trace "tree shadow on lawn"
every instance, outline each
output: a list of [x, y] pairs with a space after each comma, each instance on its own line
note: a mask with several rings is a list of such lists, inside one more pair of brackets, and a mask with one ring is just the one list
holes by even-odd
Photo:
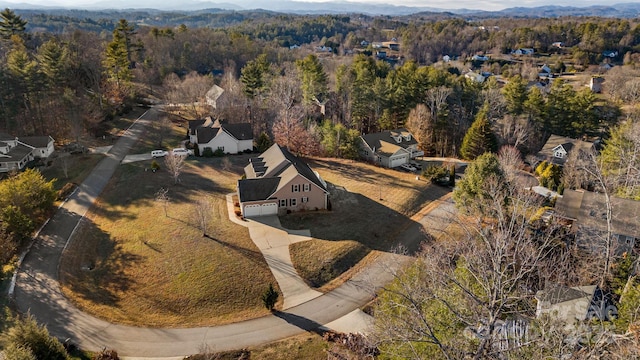
[[[344, 240], [355, 240], [371, 249], [387, 252], [396, 251], [400, 246], [409, 254], [413, 254], [420, 250], [421, 242], [430, 240], [425, 234], [422, 225], [409, 217], [382, 204], [357, 193], [351, 193], [343, 189], [333, 187], [329, 196], [332, 206], [331, 211], [293, 213], [280, 217], [282, 225], [286, 228], [295, 230], [300, 229], [310, 229], [312, 237], [319, 239], [335, 241]], [[397, 241], [402, 233], [404, 242], [402, 244]]]
[[321, 336], [323, 336], [327, 331], [322, 324], [307, 318], [291, 313], [275, 310], [272, 312], [274, 316], [286, 321], [286, 322], [299, 328], [306, 331], [315, 333]]
[[79, 300], [88, 301], [99, 305], [116, 306], [120, 298], [118, 294], [124, 293], [136, 283], [126, 274], [125, 269], [142, 261], [144, 257], [123, 250], [120, 245], [91, 221], [85, 218], [82, 222], [81, 229], [75, 235], [66, 251], [61, 258], [59, 276], [61, 285], [72, 293], [71, 298], [77, 297]]
[[243, 256], [256, 263], [263, 264], [264, 260], [263, 254], [259, 251], [255, 251], [242, 247], [236, 245], [217, 238], [211, 236], [205, 233], [204, 237], [235, 251], [239, 253]]
[[152, 172], [150, 168], [150, 161], [121, 165], [112, 178], [100, 197], [100, 202], [104, 205], [93, 208], [94, 212], [112, 221], [124, 218], [134, 220], [137, 216], [126, 210], [129, 206], [138, 207], [151, 207], [156, 200], [156, 194], [161, 188], [168, 189], [169, 205], [192, 202], [191, 196], [196, 192], [200, 193], [205, 192], [214, 196], [223, 196], [232, 191], [232, 187], [217, 183], [211, 179], [201, 175], [201, 172], [190, 171], [188, 165], [179, 178], [179, 183], [175, 183], [172, 177], [162, 163], [160, 171]]

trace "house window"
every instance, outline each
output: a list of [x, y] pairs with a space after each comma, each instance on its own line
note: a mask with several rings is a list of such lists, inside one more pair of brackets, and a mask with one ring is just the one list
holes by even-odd
[[300, 185], [298, 184], [293, 184], [292, 187], [292, 192], [299, 192], [300, 190]]
[[369, 152], [365, 150], [364, 153], [365, 156], [368, 156], [369, 154]]
[[307, 184], [303, 184], [303, 191], [306, 192], [310, 191], [310, 184], [306, 183]]
[[290, 198], [290, 206], [296, 206], [297, 202], [297, 199], [296, 198], [292, 198], [291, 200]]
[[224, 146], [218, 146], [217, 149], [223, 151], [224, 151]]
[[307, 203], [309, 199], [307, 198], [309, 197], [302, 197], [301, 201], [303, 202], [301, 203]]
[[555, 150], [554, 157], [559, 158], [564, 158], [564, 154], [561, 150], [557, 150], [556, 152]]
[[280, 199], [279, 202], [280, 207], [286, 207], [286, 199]]

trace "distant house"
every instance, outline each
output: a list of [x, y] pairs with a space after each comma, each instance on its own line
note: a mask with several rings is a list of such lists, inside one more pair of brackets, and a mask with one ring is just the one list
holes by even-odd
[[608, 296], [596, 285], [571, 287], [557, 285], [547, 289], [538, 291], [535, 296], [537, 303], [536, 316], [539, 317], [546, 314], [567, 323], [567, 327], [571, 327], [577, 321], [581, 321], [594, 319], [607, 320], [611, 320], [616, 316], [618, 312], [616, 307]]
[[538, 78], [543, 79], [550, 79], [554, 77], [552, 70], [547, 64], [545, 64], [539, 68]]
[[403, 128], [399, 129], [368, 134], [361, 136], [362, 145], [360, 151], [360, 155], [365, 159], [369, 161], [386, 167], [393, 168], [407, 163], [412, 159], [419, 156], [423, 156], [424, 152], [418, 149], [416, 140], [408, 130]]
[[605, 80], [603, 77], [599, 76], [592, 76], [590, 80], [589, 87], [592, 92], [597, 93], [601, 93], [602, 89], [602, 85]]
[[[605, 239], [608, 229], [605, 198], [604, 194], [581, 190], [572, 190], [566, 189], [562, 197], [557, 199], [555, 209], [557, 213], [573, 223], [572, 228], [576, 236], [576, 243], [580, 246], [597, 252], [603, 250], [600, 242], [593, 239]], [[637, 220], [640, 216], [640, 201], [611, 196], [612, 215], [611, 230], [616, 254], [621, 255], [625, 252], [635, 251], [636, 245], [636, 240], [640, 238], [640, 224]]]
[[365, 40], [364, 40], [360, 42], [360, 45], [363, 47], [367, 47], [369, 44], [369, 42]]
[[250, 123], [230, 124], [221, 123], [218, 119], [214, 120], [210, 117], [207, 118], [199, 120], [193, 120], [189, 122], [189, 138], [190, 142], [198, 147], [199, 154], [203, 154], [206, 148], [210, 148], [214, 152], [219, 149], [225, 153], [235, 154], [250, 150], [253, 150], [253, 135]]
[[606, 52], [605, 50], [602, 54], [604, 57], [613, 58], [617, 57], [619, 55], [618, 51], [608, 50]]
[[399, 43], [398, 43], [394, 41], [389, 41], [391, 42], [383, 42], [382, 45], [387, 48], [388, 48], [393, 51], [399, 51], [400, 46]]
[[481, 83], [485, 81], [486, 77], [483, 75], [470, 70], [464, 75], [465, 77], [466, 78], [478, 83]]
[[385, 51], [376, 51], [376, 57], [379, 59], [386, 59], [387, 57], [387, 52]]
[[533, 48], [518, 48], [520, 49], [512, 50], [511, 53], [513, 55], [533, 55], [535, 51]]
[[290, 44], [289, 49], [293, 50], [301, 48], [300, 47], [300, 46], [296, 44], [292, 45], [291, 46]]
[[451, 61], [451, 57], [448, 55], [444, 55], [442, 58], [443, 62], [449, 62]]
[[593, 143], [589, 142], [556, 135], [551, 135], [543, 147], [537, 155], [538, 161], [546, 161], [561, 166], [565, 164], [571, 151], [588, 151], [593, 147]]
[[244, 168], [245, 179], [239, 180], [237, 188], [241, 211], [244, 217], [251, 217], [282, 214], [288, 211], [327, 209], [328, 203], [328, 194], [327, 185], [318, 173], [314, 171], [303, 161], [278, 144], [275, 144], [256, 158], [251, 158], [249, 164]]
[[473, 55], [472, 58], [473, 61], [488, 61], [490, 58], [488, 56], [482, 55]]
[[214, 84], [211, 89], [207, 92], [205, 96], [207, 104], [213, 107], [214, 109], [217, 108], [217, 102], [219, 98], [223, 95], [224, 91], [224, 89]]
[[609, 63], [605, 63], [600, 66], [600, 70], [601, 70], [605, 72], [612, 69], [615, 66]]
[[0, 173], [23, 169], [27, 163], [37, 158], [44, 159], [48, 158], [54, 151], [54, 139], [50, 136], [14, 137], [0, 132]]
[[562, 42], [555, 42], [550, 46], [557, 48], [562, 48], [564, 47], [564, 43]]

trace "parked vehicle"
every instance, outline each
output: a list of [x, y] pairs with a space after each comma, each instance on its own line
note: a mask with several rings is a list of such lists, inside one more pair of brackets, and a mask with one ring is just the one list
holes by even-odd
[[398, 167], [400, 167], [400, 169], [411, 172], [416, 172], [417, 170], [417, 168], [409, 164], [405, 163], [406, 164], [402, 164]]
[[153, 150], [152, 152], [151, 150], [151, 155], [153, 158], [162, 157], [166, 156], [167, 155], [167, 151], [161, 150]]
[[420, 163], [413, 161], [408, 164], [414, 167], [419, 170], [422, 170], [422, 165]]
[[193, 155], [193, 150], [188, 149], [184, 148], [176, 148], [172, 150], [172, 152], [174, 155], [185, 156]]

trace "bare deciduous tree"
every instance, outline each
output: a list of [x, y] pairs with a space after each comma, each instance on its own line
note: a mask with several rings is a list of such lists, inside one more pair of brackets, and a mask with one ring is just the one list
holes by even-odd
[[194, 216], [197, 222], [199, 228], [202, 232], [204, 237], [207, 235], [208, 228], [212, 215], [212, 206], [210, 201], [208, 197], [202, 196], [195, 202], [194, 207]]
[[522, 146], [529, 147], [528, 141], [533, 130], [530, 121], [525, 116], [519, 117], [515, 117], [510, 115], [506, 115], [495, 122], [494, 126], [495, 132], [499, 140], [499, 143], [503, 145], [511, 145], [518, 148]]
[[171, 175], [174, 180], [174, 184], [176, 184], [180, 181], [179, 178], [182, 172], [184, 166], [185, 156], [174, 154], [172, 151], [165, 156], [164, 161], [167, 170]]
[[170, 200], [170, 198], [168, 194], [168, 189], [166, 188], [161, 188], [156, 192], [155, 196], [155, 200], [161, 202], [164, 210], [165, 216], [166, 217], [168, 216], [167, 209], [168, 204]]
[[159, 117], [160, 118], [153, 122], [153, 126], [154, 134], [156, 138], [158, 148], [162, 148], [164, 140], [170, 135], [172, 128], [172, 123], [168, 116], [164, 115]]
[[522, 159], [522, 155], [516, 147], [512, 146], [503, 146], [498, 153], [498, 160], [502, 168], [505, 177], [507, 181], [515, 184], [517, 177], [519, 173], [524, 167], [524, 163]]
[[[566, 254], [559, 240], [557, 229], [532, 220], [531, 213], [542, 205], [538, 197], [513, 185], [507, 186], [488, 180], [483, 189], [494, 196], [484, 199], [494, 210], [491, 218], [475, 219], [455, 216], [453, 220], [459, 229], [450, 239], [442, 239], [425, 247], [413, 266], [392, 273], [396, 280], [384, 288], [375, 310], [375, 328], [372, 338], [380, 347], [381, 351], [400, 358], [420, 358], [470, 359], [499, 358], [505, 350], [494, 335], [501, 320], [536, 313], [530, 300], [532, 294], [549, 282], [561, 281], [571, 270], [559, 264], [570, 263], [563, 261]], [[507, 346], [507, 350], [526, 345], [524, 341], [515, 341]], [[506, 197], [510, 199], [506, 204], [502, 199]]]

